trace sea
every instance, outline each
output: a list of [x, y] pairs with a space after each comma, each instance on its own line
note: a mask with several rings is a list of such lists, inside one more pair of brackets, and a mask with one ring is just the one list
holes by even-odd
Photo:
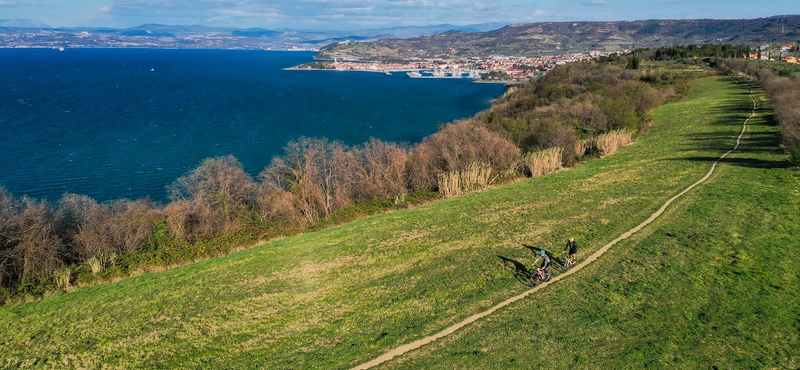
[[325, 138], [352, 146], [373, 139], [414, 144], [436, 131], [439, 124], [470, 117], [485, 109], [504, 92], [503, 84], [480, 84], [468, 79], [409, 78], [404, 72], [387, 75], [381, 73], [295, 70], [285, 69], [313, 59], [313, 52], [218, 50], [104, 49], [66, 49], [62, 51], [55, 49], [0, 49], [0, 185], [17, 197], [28, 196], [55, 202], [65, 193], [85, 194], [99, 201], [148, 198], [159, 203], [168, 201], [168, 186], [209, 158], [233, 154], [242, 164], [245, 170], [254, 177], [270, 164], [273, 157], [283, 155], [286, 144], [301, 137]]

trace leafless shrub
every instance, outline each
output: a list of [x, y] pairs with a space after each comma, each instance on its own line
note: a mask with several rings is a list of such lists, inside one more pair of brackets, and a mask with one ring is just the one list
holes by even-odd
[[768, 78], [761, 77], [766, 74], [760, 71], [759, 79], [763, 84], [764, 88], [772, 103], [773, 110], [780, 129], [781, 139], [782, 143], [790, 148], [796, 148], [800, 147], [800, 93], [800, 81], [794, 80], [789, 78], [772, 76]]
[[559, 147], [555, 147], [547, 149], [531, 152], [525, 155], [524, 161], [527, 165], [528, 169], [533, 177], [545, 175], [554, 172], [560, 168], [562, 163], [562, 151], [564, 150]]
[[180, 239], [188, 239], [193, 226], [196, 222], [190, 202], [186, 201], [172, 201], [164, 208], [164, 216], [167, 227], [174, 236]]
[[511, 165], [520, 155], [520, 150], [513, 144], [499, 135], [490, 131], [484, 126], [480, 124], [467, 122], [458, 122], [446, 126], [436, 133], [428, 137], [420, 144], [414, 147], [407, 162], [406, 172], [411, 190], [431, 189], [437, 186], [439, 174], [443, 174], [465, 170], [473, 163], [486, 163], [495, 171], [501, 171]]
[[158, 217], [154, 207], [148, 200], [141, 199], [134, 201], [123, 199], [111, 202], [110, 208], [113, 216], [109, 223], [108, 227], [112, 242], [113, 248], [112, 253], [126, 254], [139, 251], [145, 247], [148, 243], [149, 237], [155, 230], [155, 221]]
[[64, 194], [59, 201], [59, 207], [57, 213], [57, 218], [60, 222], [60, 234], [64, 236], [66, 242], [72, 246], [72, 252], [77, 260], [85, 260], [96, 255], [99, 251], [112, 250], [113, 248], [108, 228], [111, 217], [111, 211], [109, 207], [100, 203], [88, 196], [75, 194]]
[[53, 208], [48, 202], [27, 197], [23, 197], [21, 202], [20, 213], [14, 217], [15, 223], [10, 238], [11, 249], [3, 257], [9, 259], [15, 270], [13, 274], [21, 284], [30, 283], [35, 284], [47, 275], [52, 273], [62, 267], [63, 263], [60, 257], [63, 253], [63, 244], [56, 231]]
[[171, 194], [170, 198], [174, 202], [187, 202], [183, 206], [188, 205], [190, 217], [183, 217], [184, 221], [194, 216], [192, 233], [198, 236], [207, 236], [232, 231], [239, 228], [248, 220], [256, 201], [257, 188], [255, 182], [244, 170], [240, 162], [232, 156], [205, 159], [200, 166], [186, 175], [180, 178], [170, 186]]
[[378, 198], [396, 196], [404, 193], [408, 190], [405, 185], [405, 167], [408, 156], [408, 150], [400, 145], [386, 142], [373, 138], [368, 142], [350, 151], [349, 163], [346, 177], [351, 179], [349, 183], [350, 188], [348, 192], [352, 197], [354, 202], [359, 203]]
[[326, 139], [301, 138], [296, 141], [290, 142], [285, 149], [285, 156], [274, 158], [270, 166], [265, 169], [259, 176], [266, 188], [266, 192], [279, 196], [271, 201], [286, 200], [286, 195], [291, 195], [291, 200], [293, 205], [307, 222], [311, 223], [328, 216], [337, 209], [351, 202], [345, 180], [345, 171], [348, 165], [348, 157], [342, 144], [338, 142], [330, 142]]
[[298, 207], [295, 206], [296, 202], [295, 196], [289, 191], [278, 188], [269, 189], [267, 185], [261, 184], [258, 201], [259, 219], [263, 222], [273, 222], [287, 226], [307, 225], [308, 221], [303, 215]]
[[113, 253], [125, 254], [138, 251], [146, 245], [149, 235], [155, 230], [154, 221], [157, 216], [153, 205], [147, 200], [132, 201], [123, 199], [114, 201], [109, 204], [102, 204], [87, 196], [72, 194], [65, 194], [59, 202], [59, 207], [56, 216], [60, 223], [60, 233], [64, 238], [71, 249], [70, 253], [77, 262], [104, 254]]
[[14, 268], [12, 254], [15, 244], [17, 220], [20, 205], [12, 194], [3, 187], [0, 187], [0, 287], [5, 286], [6, 282], [15, 280]]
[[732, 70], [746, 75], [757, 80], [764, 89], [771, 101], [774, 114], [779, 126], [782, 144], [789, 148], [793, 155], [792, 160], [797, 161], [798, 155], [795, 153], [800, 153], [800, 94], [796, 93], [800, 90], [800, 82], [789, 78], [776, 76], [774, 72], [766, 68], [760, 68], [752, 63], [747, 63], [736, 61], [730, 61], [727, 66]]

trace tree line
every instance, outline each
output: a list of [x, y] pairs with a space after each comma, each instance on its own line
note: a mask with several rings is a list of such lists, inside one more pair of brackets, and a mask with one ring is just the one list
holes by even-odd
[[[608, 143], [626, 144], [631, 136], [645, 131], [650, 121], [649, 110], [675, 95], [681, 77], [667, 73], [626, 69], [627, 60], [621, 58], [560, 66], [540, 79], [511, 88], [488, 109], [471, 119], [446, 124], [415, 146], [373, 139], [355, 147], [322, 138], [300, 138], [287, 144], [281, 154], [256, 176], [249, 175], [234, 156], [209, 158], [169, 186], [169, 203], [157, 204], [146, 199], [99, 202], [85, 195], [65, 194], [55, 203], [26, 196], [19, 198], [0, 187], [0, 301], [16, 296], [33, 295], [160, 266], [182, 263], [221, 254], [260, 239], [311, 230], [335, 222], [433, 199], [439, 193], [452, 195], [522, 176], [542, 174], [539, 156], [552, 168], [571, 165], [583, 157], [612, 153]], [[608, 140], [623, 131], [630, 135], [626, 140]]]
[[790, 153], [791, 163], [796, 166], [800, 165], [800, 67], [794, 66], [780, 62], [771, 62], [765, 63], [752, 61], [734, 60], [728, 60], [725, 67], [732, 72], [748, 76], [764, 88], [772, 106], [772, 110], [780, 131], [781, 143]]

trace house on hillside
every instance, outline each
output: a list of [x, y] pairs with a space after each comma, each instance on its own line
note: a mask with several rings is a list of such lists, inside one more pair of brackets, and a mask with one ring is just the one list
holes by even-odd
[[782, 60], [788, 63], [796, 64], [800, 64], [800, 60], [799, 62], [797, 58], [796, 58], [791, 56], [786, 58], [785, 58]]

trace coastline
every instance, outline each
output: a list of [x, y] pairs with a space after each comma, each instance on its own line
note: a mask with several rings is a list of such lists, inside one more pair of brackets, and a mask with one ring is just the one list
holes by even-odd
[[[418, 68], [408, 69], [383, 69], [379, 70], [363, 69], [334, 69], [312, 68], [301, 68], [297, 66], [282, 68], [282, 70], [289, 71], [318, 71], [341, 72], [357, 72], [378, 73], [386, 75], [391, 75], [394, 73], [400, 73], [419, 72], [423, 70]], [[479, 78], [444, 76], [441, 77], [437, 76], [422, 76], [416, 77], [408, 76], [408, 78], [419, 79], [469, 79], [476, 83], [498, 83], [506, 84], [520, 81], [506, 80], [483, 80]]]

